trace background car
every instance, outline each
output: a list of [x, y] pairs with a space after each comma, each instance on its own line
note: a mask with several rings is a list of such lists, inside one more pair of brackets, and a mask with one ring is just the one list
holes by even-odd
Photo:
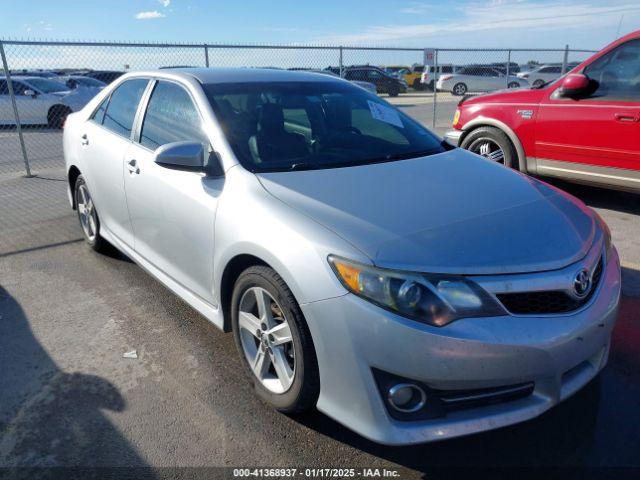
[[[21, 124], [28, 125], [47, 125], [54, 128], [58, 128], [62, 126], [67, 115], [82, 108], [96, 93], [86, 89], [72, 90], [64, 84], [47, 78], [37, 77], [19, 76], [12, 79], [12, 83]], [[6, 78], [0, 76], [0, 125], [15, 125], [15, 118]]]
[[434, 86], [434, 82], [436, 70], [437, 70], [439, 76], [446, 74], [451, 74], [455, 72], [459, 68], [451, 64], [444, 64], [442, 65], [425, 67], [421, 75], [420, 82], [422, 86], [421, 89], [425, 89], [433, 90]]
[[106, 83], [96, 79], [82, 75], [67, 75], [65, 76], [59, 76], [56, 80], [64, 84], [71, 89], [82, 88], [88, 88], [93, 89], [100, 90], [106, 86]]
[[450, 142], [496, 161], [530, 174], [552, 176], [572, 181], [640, 192], [640, 29], [616, 41], [575, 68], [569, 74], [541, 88], [502, 92], [465, 99], [459, 104], [453, 123], [454, 130], [447, 132], [446, 137]]
[[368, 66], [362, 67], [348, 67], [343, 70], [343, 78], [353, 81], [363, 81], [371, 83], [376, 86], [377, 93], [387, 93], [391, 98], [407, 91], [407, 85], [405, 81], [396, 78], [390, 75], [379, 68]]
[[404, 80], [407, 85], [417, 90], [422, 90], [424, 87], [421, 81], [422, 74], [426, 68], [422, 65], [417, 64], [410, 67], [406, 66], [390, 66], [384, 67], [384, 70], [391, 74], [395, 74], [396, 78]]
[[120, 71], [110, 70], [97, 70], [99, 71], [93, 70], [95, 71], [89, 71], [84, 74], [85, 76], [99, 80], [107, 84], [111, 83], [113, 81], [121, 76], [124, 72]]
[[[562, 65], [543, 65], [530, 71], [517, 73], [517, 76], [528, 81], [531, 86], [535, 88], [539, 88], [546, 83], [553, 81], [560, 77], [562, 73]], [[577, 64], [568, 64], [565, 71], [569, 71], [577, 66]]]
[[516, 88], [528, 86], [528, 81], [511, 75], [506, 80], [504, 74], [492, 67], [467, 66], [452, 74], [443, 75], [438, 78], [437, 85], [437, 90], [448, 91], [456, 95], [463, 95], [469, 92], [484, 92], [506, 88]]

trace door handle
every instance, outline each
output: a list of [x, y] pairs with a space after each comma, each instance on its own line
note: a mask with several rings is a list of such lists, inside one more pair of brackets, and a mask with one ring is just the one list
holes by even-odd
[[135, 159], [132, 159], [127, 162], [127, 168], [130, 173], [135, 174], [139, 174], [140, 170]]
[[638, 114], [628, 113], [615, 113], [614, 116], [617, 121], [624, 122], [638, 122], [640, 119]]
[[89, 142], [87, 134], [83, 134], [81, 138], [82, 138], [81, 144], [82, 146], [86, 146], [90, 143]]

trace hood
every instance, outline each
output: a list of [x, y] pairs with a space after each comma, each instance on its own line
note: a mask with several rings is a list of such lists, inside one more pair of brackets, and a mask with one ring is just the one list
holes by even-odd
[[518, 103], [522, 102], [539, 103], [543, 95], [547, 90], [546, 88], [540, 89], [533, 89], [526, 86], [521, 88], [509, 89], [505, 89], [482, 94], [465, 96], [459, 104], [462, 105], [471, 105], [483, 103]]
[[582, 258], [593, 242], [596, 230], [595, 221], [587, 207], [572, 197], [550, 186], [461, 149], [457, 149], [441, 154], [415, 159], [345, 168], [290, 172], [262, 173], [257, 175], [265, 188], [277, 198], [332, 230], [367, 255], [376, 266], [431, 273], [490, 274], [533, 272], [561, 268]]

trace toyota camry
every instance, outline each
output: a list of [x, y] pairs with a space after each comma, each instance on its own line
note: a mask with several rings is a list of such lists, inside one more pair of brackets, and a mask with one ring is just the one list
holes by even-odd
[[343, 79], [313, 73], [262, 69], [172, 69], [125, 74], [100, 92], [84, 109], [68, 116], [63, 133], [70, 203], [76, 211], [87, 244], [98, 252], [114, 245], [222, 330], [233, 332], [242, 364], [260, 397], [279, 411], [294, 412], [315, 408], [369, 439], [388, 444], [410, 444], [449, 438], [500, 427], [535, 417], [575, 393], [599, 373], [607, 361], [620, 295], [620, 260], [603, 219], [577, 199], [549, 185], [464, 150], [451, 147], [392, 105]]

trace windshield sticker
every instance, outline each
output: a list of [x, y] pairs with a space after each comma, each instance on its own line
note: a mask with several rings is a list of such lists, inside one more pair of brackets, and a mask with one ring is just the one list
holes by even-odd
[[402, 128], [404, 128], [403, 124], [398, 112], [394, 109], [372, 101], [367, 100], [372, 117], [377, 120]]

